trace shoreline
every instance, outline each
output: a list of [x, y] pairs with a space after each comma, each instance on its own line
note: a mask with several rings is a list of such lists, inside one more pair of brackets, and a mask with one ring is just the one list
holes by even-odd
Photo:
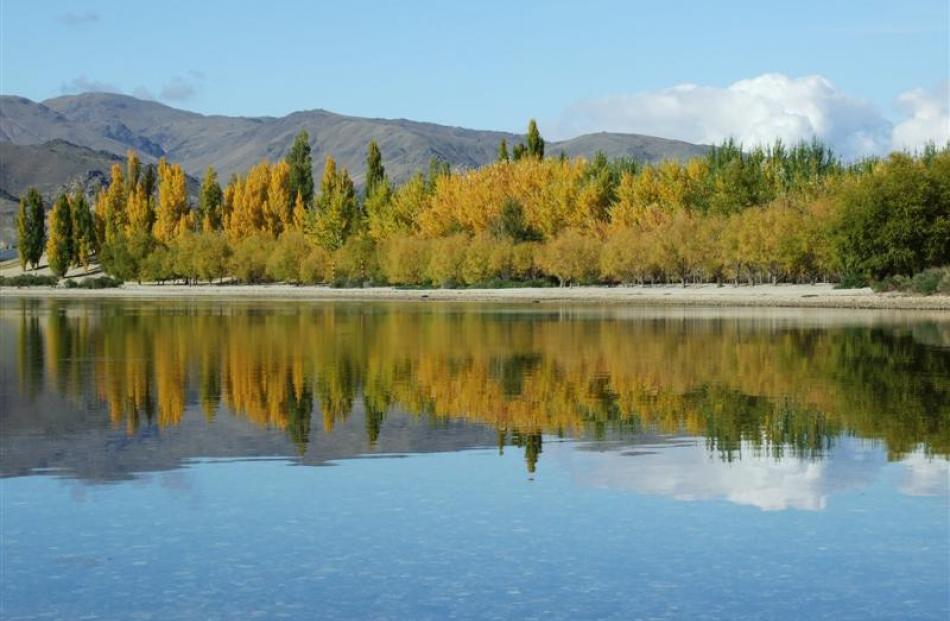
[[316, 301], [435, 301], [442, 302], [600, 304], [640, 306], [687, 306], [867, 309], [913, 310], [950, 310], [950, 296], [919, 296], [894, 293], [876, 293], [869, 289], [837, 290], [831, 284], [734, 286], [692, 285], [685, 288], [678, 285], [632, 286], [607, 286], [491, 289], [403, 289], [390, 287], [338, 288], [323, 286], [297, 286], [282, 284], [254, 285], [184, 285], [126, 284], [118, 288], [93, 290], [46, 287], [0, 287], [0, 298], [102, 299], [138, 299]]

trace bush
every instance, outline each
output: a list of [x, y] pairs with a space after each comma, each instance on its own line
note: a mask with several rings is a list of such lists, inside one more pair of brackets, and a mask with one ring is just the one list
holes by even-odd
[[910, 290], [915, 293], [923, 295], [932, 295], [938, 293], [947, 293], [950, 289], [950, 268], [932, 268], [923, 271], [915, 275], [910, 282]]
[[98, 277], [88, 277], [81, 280], [66, 280], [65, 287], [72, 289], [89, 289], [94, 290], [119, 287], [123, 284], [122, 280], [105, 275]]
[[856, 273], [845, 273], [842, 277], [838, 284], [834, 286], [837, 289], [854, 289], [866, 287], [870, 284], [866, 276]]
[[0, 276], [0, 286], [15, 287], [48, 286], [56, 286], [59, 280], [57, 276], [49, 275], [23, 274], [11, 277], [6, 277]]
[[932, 295], [937, 294], [950, 295], [950, 267], [925, 269], [911, 277], [901, 275], [891, 276], [872, 283], [872, 288], [879, 292], [909, 292], [921, 295]]

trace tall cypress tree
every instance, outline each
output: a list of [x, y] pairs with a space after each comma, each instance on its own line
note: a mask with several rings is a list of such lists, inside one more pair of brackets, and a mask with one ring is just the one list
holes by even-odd
[[54, 203], [50, 215], [49, 236], [46, 245], [46, 253], [49, 266], [54, 275], [61, 277], [65, 275], [71, 265], [73, 253], [72, 246], [73, 242], [72, 219], [69, 200], [66, 195], [62, 193]]
[[312, 203], [314, 194], [313, 165], [309, 140], [309, 136], [306, 130], [301, 130], [295, 139], [290, 151], [286, 157], [286, 161], [290, 166], [290, 196], [295, 197], [299, 193], [302, 197], [305, 205], [309, 207]]
[[380, 150], [375, 140], [371, 140], [368, 146], [366, 162], [366, 175], [365, 196], [368, 198], [380, 183], [384, 182], [385, 178], [385, 171]]
[[526, 141], [527, 143], [527, 154], [538, 159], [543, 159], [544, 156], [545, 142], [541, 136], [535, 120], [531, 119], [529, 122]]
[[43, 253], [46, 239], [45, 222], [45, 211], [42, 197], [36, 188], [30, 188], [25, 196], [21, 197], [17, 220], [18, 242], [18, 249], [21, 265], [25, 269], [28, 263], [36, 270]]

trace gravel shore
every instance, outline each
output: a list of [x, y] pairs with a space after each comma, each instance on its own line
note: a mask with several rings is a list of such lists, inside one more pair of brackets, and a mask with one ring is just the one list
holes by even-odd
[[835, 289], [832, 284], [739, 286], [693, 285], [684, 288], [677, 285], [645, 286], [483, 289], [404, 289], [388, 287], [354, 288], [336, 288], [316, 286], [268, 285], [181, 285], [127, 284], [115, 289], [90, 290], [49, 287], [0, 288], [0, 297], [165, 299], [303, 300], [324, 301], [461, 301], [519, 303], [579, 303], [651, 306], [703, 306], [932, 310], [950, 310], [950, 296], [917, 296], [888, 293], [876, 293], [869, 289]]

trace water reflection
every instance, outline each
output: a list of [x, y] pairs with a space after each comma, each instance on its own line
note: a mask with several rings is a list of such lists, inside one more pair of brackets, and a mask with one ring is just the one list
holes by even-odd
[[[722, 315], [647, 314], [630, 318], [618, 312], [461, 309], [453, 306], [309, 304], [258, 305], [179, 303], [52, 302], [4, 302], [0, 331], [16, 351], [15, 363], [4, 363], [5, 375], [15, 366], [16, 387], [3, 389], [5, 428], [26, 433], [39, 432], [36, 402], [61, 397], [90, 416], [102, 416], [129, 437], [181, 428], [189, 407], [199, 408], [213, 432], [220, 416], [236, 417], [261, 428], [281, 430], [303, 456], [318, 432], [328, 438], [357, 411], [363, 431], [360, 452], [374, 451], [387, 433], [387, 421], [406, 416], [432, 427], [467, 423], [486, 430], [499, 447], [520, 446], [530, 473], [536, 469], [546, 435], [609, 438], [638, 433], [702, 437], [703, 447], [688, 459], [716, 458], [707, 475], [737, 481], [754, 476], [758, 464], [793, 456], [784, 475], [805, 481], [843, 436], [883, 442], [889, 459], [913, 456], [925, 471], [929, 458], [950, 456], [950, 328], [939, 320], [896, 323], [845, 321], [815, 326], [804, 322]], [[711, 481], [690, 481], [686, 474], [682, 483], [716, 487]]]

